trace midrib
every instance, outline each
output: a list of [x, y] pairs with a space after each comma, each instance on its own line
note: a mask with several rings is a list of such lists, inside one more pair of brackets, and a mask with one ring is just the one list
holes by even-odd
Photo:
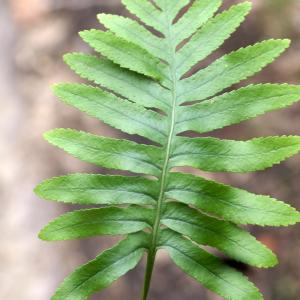
[[167, 176], [170, 168], [170, 164], [169, 164], [173, 139], [175, 134], [176, 115], [177, 111], [176, 109], [177, 103], [177, 82], [176, 61], [175, 57], [176, 53], [176, 45], [173, 44], [174, 39], [173, 38], [172, 29], [171, 31], [172, 22], [167, 15], [165, 16], [168, 21], [168, 32], [166, 35], [167, 42], [169, 46], [169, 54], [172, 58], [169, 62], [170, 75], [171, 83], [172, 102], [171, 109], [171, 119], [168, 137], [167, 142], [165, 146], [165, 157], [160, 179], [160, 187], [158, 200], [157, 202], [155, 219], [153, 227], [152, 235], [151, 244], [148, 255], [147, 268], [145, 278], [145, 284], [142, 299], [146, 300], [150, 284], [157, 248], [157, 242], [159, 235], [162, 213], [163, 203], [165, 199], [166, 186]]

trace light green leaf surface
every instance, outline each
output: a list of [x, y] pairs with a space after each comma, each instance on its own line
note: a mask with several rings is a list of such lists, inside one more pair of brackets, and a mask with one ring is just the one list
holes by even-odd
[[53, 87], [54, 94], [64, 102], [77, 108], [88, 114], [101, 120], [110, 125], [127, 133], [140, 135], [158, 143], [164, 143], [167, 136], [167, 123], [166, 118], [155, 112], [146, 109], [141, 106], [119, 98], [102, 90], [101, 89], [81, 84], [60, 84]]
[[[189, 37], [200, 27], [212, 17], [217, 10], [221, 4], [221, 0], [196, 0], [187, 12], [179, 19], [177, 23], [175, 23], [172, 29], [174, 33], [175, 43], [178, 44], [184, 40]], [[177, 56], [180, 58], [180, 51]]]
[[175, 145], [175, 149], [171, 158], [170, 163], [172, 167], [184, 166], [188, 166], [200, 169], [204, 171], [221, 172], [250, 172], [263, 170], [281, 162], [286, 159], [296, 154], [300, 151], [300, 137], [296, 136], [282, 136], [280, 137], [272, 137], [258, 138], [247, 141], [242, 141], [222, 140], [214, 138], [191, 138], [177, 137]]
[[162, 235], [160, 241], [160, 247], [167, 250], [171, 258], [177, 266], [190, 276], [207, 288], [222, 296], [227, 299], [234, 300], [263, 300], [262, 296], [255, 286], [250, 282], [249, 282], [245, 276], [224, 264], [220, 259], [210, 254], [174, 232], [167, 230], [162, 232]]
[[131, 19], [115, 15], [105, 14], [99, 14], [98, 17], [99, 21], [109, 30], [118, 36], [130, 42], [138, 45], [147, 50], [150, 54], [163, 60], [168, 60], [168, 56], [166, 54], [163, 50], [165, 46], [165, 39], [160, 38], [155, 36], [148, 30], [137, 22]]
[[162, 217], [162, 224], [175, 231], [188, 237], [192, 240], [199, 244], [214, 247], [218, 249], [233, 259], [258, 267], [272, 267], [278, 263], [276, 256], [268, 249], [247, 232], [232, 224], [226, 221], [219, 220], [205, 215], [198, 211], [189, 207], [184, 204], [174, 203], [168, 203], [166, 206], [165, 211]]
[[181, 10], [182, 9], [190, 3], [190, 0], [179, 0], [181, 1], [175, 0], [153, 0], [156, 5], [168, 16], [168, 21], [171, 22], [173, 21]]
[[[58, 217], [41, 231], [40, 237], [45, 240], [62, 240], [84, 238], [100, 235], [128, 235], [123, 241], [69, 275], [53, 296], [52, 300], [84, 300], [94, 293], [107, 287], [117, 279], [136, 266], [146, 250], [147, 258], [141, 300], [147, 300], [157, 251], [165, 248], [179, 268], [203, 285], [228, 300], [263, 300], [262, 294], [244, 276], [201, 248], [211, 247], [236, 260], [258, 267], [271, 267], [277, 263], [275, 255], [237, 224], [284, 226], [300, 222], [300, 213], [290, 206], [267, 196], [259, 195], [189, 174], [173, 172], [175, 167], [190, 167], [211, 172], [249, 172], [263, 170], [286, 159], [300, 151], [300, 136], [264, 137], [246, 141], [222, 140], [210, 137], [188, 138], [186, 131], [205, 133], [237, 123], [292, 104], [299, 100], [300, 88], [295, 85], [270, 84], [250, 85], [231, 92], [226, 89], [253, 75], [269, 64], [289, 46], [289, 40], [267, 40], [226, 54], [197, 72], [197, 65], [216, 50], [238, 27], [250, 10], [251, 4], [246, 2], [235, 5], [213, 17], [223, 0], [121, 0], [134, 19], [100, 13], [99, 19], [108, 31], [86, 30], [79, 34], [100, 56], [75, 53], [65, 55], [64, 60], [79, 76], [101, 86], [95, 87], [79, 84], [61, 84], [54, 87], [55, 94], [63, 101], [117, 129], [133, 136], [140, 143], [125, 139], [103, 137], [70, 129], [57, 129], [44, 134], [49, 142], [81, 160], [103, 168], [138, 173], [137, 177], [124, 172], [118, 175], [86, 174], [74, 174], [53, 178], [38, 185], [35, 190], [37, 195], [48, 200], [83, 205], [109, 205], [105, 207], [74, 211]], [[155, 145], [141, 144], [139, 136]]]
[[153, 78], [159, 80], [163, 79], [163, 64], [161, 64], [159, 60], [151, 55], [145, 50], [139, 46], [136, 45], [116, 36], [110, 32], [105, 32], [98, 30], [93, 29], [91, 30], [87, 30], [80, 32], [80, 35], [84, 41], [88, 43], [94, 49], [115, 63], [120, 65], [120, 66]]
[[294, 224], [300, 221], [300, 213], [287, 204], [264, 195], [256, 195], [246, 191], [189, 174], [175, 173], [170, 173], [166, 191], [166, 198], [173, 199], [196, 207], [202, 211], [220, 218], [239, 224], [251, 224], [265, 226], [285, 226]]
[[72, 174], [69, 175], [57, 177], [44, 181], [36, 187], [35, 191], [37, 195], [44, 199], [84, 205], [91, 204], [99, 204], [118, 205], [127, 204], [150, 205], [155, 205], [156, 203], [158, 191], [158, 182], [141, 177], [137, 177], [113, 176], [97, 174]]
[[145, 234], [134, 234], [136, 235], [131, 235], [112, 248], [104, 252], [88, 263], [75, 270], [72, 274], [68, 276], [60, 286], [51, 300], [83, 300], [88, 298], [91, 294], [104, 289], [120, 277], [135, 267], [141, 259], [147, 245], [147, 238]]
[[130, 206], [132, 207], [124, 208], [112, 207], [91, 209], [74, 211], [63, 215], [57, 218], [51, 222], [40, 232], [39, 237], [44, 240], [49, 241], [53, 241], [77, 239], [85, 238], [100, 235], [122, 235], [137, 232], [151, 227], [153, 216], [153, 210], [145, 209], [145, 208]]
[[265, 84], [261, 85], [253, 85], [228, 93], [222, 95], [200, 103], [195, 105], [181, 107], [177, 123], [177, 133], [192, 130], [200, 133], [204, 133], [230, 125], [239, 123], [270, 111], [280, 109], [292, 104], [300, 100], [300, 87], [293, 85]]
[[[164, 33], [167, 29], [167, 25], [164, 19], [162, 12], [159, 10], [147, 0], [122, 0], [122, 2], [127, 9], [134, 15], [138, 17], [141, 21], [147, 25], [152, 27], [158, 31], [162, 33]], [[182, 1], [186, 1], [188, 0], [184, 0]]]
[[232, 6], [230, 9], [219, 14], [215, 17], [210, 19], [204, 26], [195, 33], [191, 39], [178, 53], [178, 61], [177, 72], [179, 77], [185, 74], [193, 66], [204, 59], [215, 50], [219, 48], [223, 43], [236, 29], [245, 18], [251, 9], [251, 5], [248, 1], [244, 3]]
[[78, 53], [71, 53], [64, 56], [66, 63], [80, 76], [96, 83], [136, 103], [146, 107], [153, 107], [158, 108], [164, 111], [168, 111], [170, 107], [170, 95], [169, 91], [163, 88], [157, 83], [144, 76], [122, 68], [108, 60], [94, 56]]
[[269, 64], [285, 50], [289, 46], [290, 42], [289, 40], [267, 40], [257, 44], [243, 48], [224, 56], [217, 60], [209, 66], [190, 77], [182, 81], [181, 86], [181, 91], [178, 97], [178, 102], [181, 103], [197, 100], [203, 100], [214, 95], [260, 71], [264, 67]]
[[156, 176], [160, 175], [160, 166], [159, 166], [161, 150], [157, 147], [138, 144], [130, 141], [101, 137], [79, 131], [68, 129], [56, 129], [46, 133], [45, 138], [52, 144], [64, 150], [75, 157], [83, 161], [107, 168], [132, 171], [131, 172], [148, 174]]

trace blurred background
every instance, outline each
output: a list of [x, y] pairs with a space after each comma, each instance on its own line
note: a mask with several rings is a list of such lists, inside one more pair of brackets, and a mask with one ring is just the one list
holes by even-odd
[[[93, 27], [100, 27], [95, 17], [99, 11], [129, 15], [117, 0], [0, 0], [0, 102], [1, 108], [0, 129], [0, 195], [1, 199], [0, 238], [0, 300], [48, 300], [59, 282], [77, 266], [96, 256], [100, 251], [116, 242], [116, 238], [99, 238], [70, 242], [46, 243], [37, 239], [38, 231], [51, 219], [73, 208], [40, 200], [31, 192], [35, 185], [45, 178], [75, 172], [97, 172], [102, 171], [79, 161], [47, 144], [42, 138], [42, 133], [54, 127], [69, 127], [88, 131], [101, 135], [122, 136], [119, 132], [57, 101], [50, 92], [49, 85], [56, 82], [80, 80], [62, 63], [62, 54], [71, 51], [90, 51], [78, 37], [77, 31]], [[224, 53], [263, 39], [272, 37], [277, 38], [287, 37], [292, 39], [292, 46], [280, 59], [247, 82], [287, 82], [300, 85], [300, 0], [252, 0], [254, 9], [243, 25], [221, 49], [208, 58], [203, 65], [207, 64]], [[259, 270], [238, 265], [262, 290], [267, 300], [300, 300], [300, 225], [281, 229], [250, 227], [251, 231], [264, 243], [273, 249], [279, 256], [280, 265], [270, 270]], [[286, 201], [300, 209], [300, 155], [267, 171], [253, 174], [205, 174], [205, 176], [258, 193], [268, 194]], [[206, 291], [171, 264], [166, 253], [160, 253], [157, 260], [150, 299], [160, 300], [164, 299], [181, 300], [207, 299], [216, 300], [220, 298]], [[268, 135], [300, 134], [300, 104], [278, 112], [272, 113], [238, 125], [214, 132], [215, 137], [242, 139]], [[91, 299], [131, 300], [138, 298], [143, 276], [143, 263], [138, 268], [118, 281], [109, 289], [97, 295]], [[224, 0], [224, 8], [241, 1]]]

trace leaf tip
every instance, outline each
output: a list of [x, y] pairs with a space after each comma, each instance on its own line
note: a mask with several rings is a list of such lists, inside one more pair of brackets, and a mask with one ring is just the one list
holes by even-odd
[[291, 40], [289, 39], [281, 39], [282, 44], [284, 48], [284, 49], [288, 49], [289, 48], [291, 44]]
[[279, 260], [278, 260], [277, 256], [275, 256], [273, 264], [270, 266], [271, 268], [275, 267], [279, 264]]
[[279, 261], [277, 255], [275, 254], [270, 250], [272, 254], [270, 258], [270, 261], [268, 266], [266, 267], [271, 268], [272, 268], [278, 265], [279, 263]]
[[43, 138], [50, 143], [54, 143], [53, 142], [55, 138], [59, 133], [62, 130], [60, 129], [54, 129], [50, 130], [46, 132], [43, 134]]
[[273, 40], [276, 41], [277, 45], [282, 47], [283, 49], [284, 50], [290, 47], [291, 43], [291, 40], [289, 39], [277, 39]]
[[36, 196], [41, 197], [42, 197], [42, 183], [41, 183], [36, 186], [35, 187], [33, 191], [34, 192]]
[[291, 215], [288, 219], [286, 223], [281, 226], [287, 226], [294, 225], [298, 223], [300, 223], [300, 212], [295, 209], [294, 210], [293, 216], [291, 213]]
[[63, 55], [63, 61], [68, 64], [72, 61], [76, 54], [74, 53], [67, 53]]
[[238, 6], [243, 7], [249, 11], [251, 10], [253, 6], [251, 2], [250, 1], [246, 1], [244, 2], [243, 2], [239, 4], [238, 5]]
[[44, 229], [42, 229], [38, 234], [38, 238], [43, 241], [49, 241], [46, 237], [45, 232], [44, 234]]
[[98, 15], [97, 13], [97, 17], [98, 21], [102, 23], [103, 20], [104, 22], [105, 18], [109, 18], [110, 15], [108, 14], [103, 13], [99, 13]]
[[91, 29], [89, 30], [85, 30], [81, 31], [78, 33], [81, 38], [85, 41], [87, 42], [91, 40], [91, 36], [93, 33], [94, 32], [98, 30], [94, 29]]
[[56, 84], [52, 84], [51, 86], [51, 90], [54, 95], [57, 96], [62, 84], [54, 83]]

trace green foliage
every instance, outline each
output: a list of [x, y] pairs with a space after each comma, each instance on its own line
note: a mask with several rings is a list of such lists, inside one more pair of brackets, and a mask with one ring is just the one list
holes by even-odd
[[253, 266], [267, 268], [277, 264], [276, 255], [238, 225], [285, 226], [300, 222], [300, 213], [287, 204], [269, 197], [255, 194], [190, 174], [174, 172], [174, 168], [184, 166], [214, 172], [249, 172], [262, 170], [277, 164], [300, 151], [300, 136], [265, 137], [244, 141], [223, 140], [209, 137], [189, 138], [185, 131], [205, 133], [234, 124], [292, 104], [300, 99], [300, 86], [284, 84], [265, 84], [251, 85], [229, 92], [221, 93], [226, 89], [256, 73], [269, 64], [289, 46], [289, 40], [268, 40], [227, 54], [190, 76], [188, 71], [218, 48], [236, 29], [250, 11], [251, 4], [247, 2], [232, 6], [229, 10], [213, 16], [223, 2], [219, 0], [195, 0], [183, 16], [177, 14], [191, 1], [185, 0], [122, 0], [128, 10], [139, 18], [142, 23], [124, 17], [105, 14], [97, 16], [108, 31], [92, 30], [80, 32], [80, 36], [102, 56], [73, 53], [65, 55], [65, 61], [78, 75], [95, 83], [98, 87], [81, 84], [61, 84], [53, 86], [54, 93], [64, 102], [128, 134], [136, 134], [150, 140], [148, 145], [126, 140], [98, 136], [70, 129], [56, 129], [44, 134], [49, 142], [81, 160], [104, 168], [129, 171], [139, 175], [131, 176], [114, 176], [95, 174], [72, 174], [46, 180], [36, 187], [36, 193], [44, 199], [82, 205], [106, 205], [101, 208], [77, 210], [58, 217], [40, 232], [40, 238], [49, 241], [76, 239], [102, 235], [121, 235], [125, 237], [119, 244], [101, 254], [94, 260], [74, 271], [60, 286], [52, 300], [84, 300], [90, 295], [105, 288], [137, 265], [146, 252], [147, 262], [142, 299], [146, 300], [150, 287], [151, 277], [157, 251], [164, 248], [179, 268], [209, 289], [229, 300], [258, 300], [263, 298], [259, 291], [246, 277], [201, 247], [211, 246], [233, 259]]
[[136, 233], [129, 236], [112, 248], [104, 252], [88, 263], [80, 267], [64, 280], [63, 284], [58, 289], [52, 299], [57, 300], [63, 299], [68, 300], [73, 300], [86, 299], [88, 296], [97, 291], [105, 288], [117, 279], [135, 267], [141, 259], [145, 250], [146, 250], [149, 243], [149, 238], [146, 234], [141, 232], [142, 233]]
[[222, 263], [220, 259], [208, 253], [187, 239], [184, 238], [174, 231], [167, 230], [163, 230], [160, 235], [159, 246], [169, 252], [171, 258], [179, 268], [209, 289], [217, 293], [227, 299], [241, 299], [246, 300], [263, 299], [259, 291], [245, 276]]

